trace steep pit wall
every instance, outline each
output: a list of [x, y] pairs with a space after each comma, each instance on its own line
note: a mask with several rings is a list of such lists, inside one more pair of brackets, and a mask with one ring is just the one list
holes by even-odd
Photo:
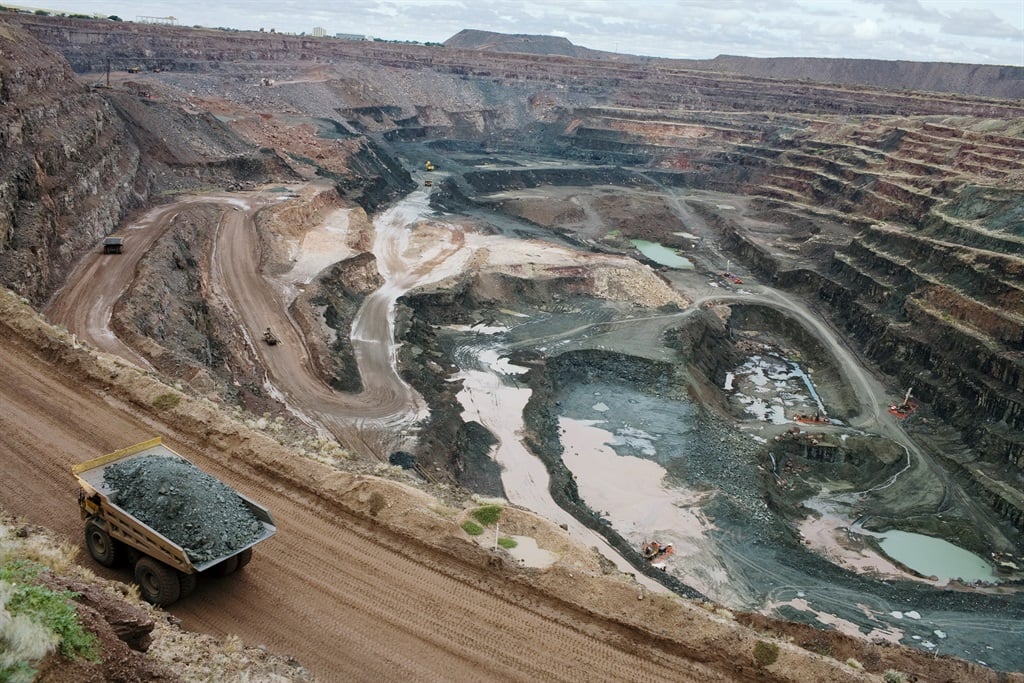
[[149, 195], [149, 182], [142, 172], [140, 152], [117, 113], [102, 97], [79, 85], [59, 53], [38, 43], [31, 34], [0, 20], [0, 134], [0, 282], [40, 306], [62, 285], [72, 263], [84, 252], [96, 246], [101, 238], [113, 231], [129, 210], [140, 205]]
[[693, 321], [668, 332], [665, 337], [666, 345], [676, 350], [691, 368], [691, 375], [697, 386], [714, 387], [714, 392], [701, 391], [702, 404], [725, 406], [722, 393], [718, 388], [723, 385], [726, 374], [742, 362], [743, 356], [735, 347], [729, 331], [732, 308], [724, 306], [717, 307], [702, 310], [693, 317]]
[[230, 127], [208, 112], [195, 112], [180, 107], [175, 103], [113, 90], [100, 90], [125, 122], [128, 133], [141, 151], [156, 191], [205, 189], [210, 186], [224, 188], [238, 182], [265, 183], [276, 177], [288, 177], [292, 174], [278, 159], [239, 137]]
[[[334, 40], [251, 31], [233, 31], [16, 14], [10, 17], [48, 43], [59, 47], [78, 72], [102, 72], [109, 57], [114, 69], [123, 70], [143, 59], [144, 64], [179, 70], [209, 70], [230, 62], [263, 62], [269, 65], [285, 62], [336, 63], [344, 58], [363, 63], [377, 63], [396, 69], [420, 69], [424, 66], [462, 79], [530, 85], [547, 96], [534, 104], [539, 107], [567, 91], [594, 96], [615, 93], [614, 102], [625, 107], [640, 105], [670, 111], [695, 101], [708, 111], [729, 111], [746, 102], [746, 108], [764, 112], [813, 111], [843, 113], [956, 113], [989, 111], [1005, 116], [1009, 106], [1002, 89], [995, 88], [990, 98], [933, 94], [928, 98], [908, 90], [894, 71], [929, 70], [929, 82], [963, 80], [957, 68], [970, 68], [975, 76], [989, 67], [973, 65], [900, 64], [898, 69], [888, 68], [875, 87], [839, 84], [832, 76], [817, 84], [802, 79], [815, 70], [801, 66], [798, 76], [783, 70], [778, 77], [752, 68], [744, 75], [745, 64], [730, 63], [715, 74], [718, 61], [657, 60], [657, 68], [651, 68], [649, 58], [630, 60], [596, 60], [571, 57], [367, 41]], [[1016, 72], [995, 72], [989, 69], [989, 79], [1012, 83]], [[879, 71], [866, 60], [847, 60], [853, 69]], [[767, 84], [762, 92], [752, 91], [751, 84]], [[779, 60], [765, 60], [774, 66]]]
[[457, 397], [463, 383], [452, 379], [451, 349], [437, 336], [437, 326], [470, 322], [471, 311], [454, 301], [466, 301], [462, 295], [448, 296], [448, 291], [402, 296], [396, 322], [396, 335], [404, 341], [398, 351], [402, 377], [414, 387], [427, 402], [430, 412], [427, 423], [422, 427], [414, 457], [417, 471], [431, 481], [453, 482], [475, 493], [494, 496], [504, 496], [500, 467], [490, 456], [490, 450], [497, 442], [489, 430], [475, 422], [465, 422], [462, 418], [462, 409]]
[[[979, 367], [992, 367], [984, 360], [987, 356], [974, 340], [959, 335], [941, 318], [912, 324], [896, 322], [869, 302], [862, 301], [841, 281], [814, 273], [821, 299], [829, 306], [835, 318], [861, 347], [868, 357], [903, 386], [913, 386], [914, 395], [961, 432], [972, 453], [998, 467], [995, 471], [977, 476], [973, 469], [961, 467], [955, 460], [943, 459], [945, 464], [961, 474], [969, 475], [965, 483], [985, 493], [982, 497], [1001, 515], [1020, 527], [1024, 502], [1013, 490], [1014, 472], [1024, 466], [1024, 445], [1018, 428], [1009, 425], [1020, 422], [1020, 400], [985, 378]], [[1009, 488], [999, 485], [999, 481], [1012, 484]]]
[[416, 187], [410, 175], [394, 157], [390, 152], [368, 137], [345, 142], [352, 148], [346, 162], [347, 170], [343, 173], [319, 168], [316, 174], [334, 182], [341, 196], [358, 204], [368, 213], [372, 213]]
[[463, 175], [464, 180], [479, 194], [484, 194], [513, 189], [518, 190], [548, 185], [555, 186], [576, 186], [613, 185], [621, 187], [648, 186], [650, 182], [638, 173], [617, 167], [574, 167], [568, 164], [563, 168], [527, 169], [503, 169], [487, 171], [470, 171]]
[[[1007, 255], [933, 243], [917, 233], [865, 225], [848, 246], [836, 252], [830, 263], [804, 264], [759, 244], [737, 223], [697, 206], [697, 210], [725, 235], [725, 245], [749, 267], [778, 286], [812, 295], [824, 303], [835, 322], [855, 340], [865, 355], [900, 386], [913, 386], [914, 395], [961, 432], [972, 453], [995, 466], [993, 470], [964, 469], [954, 458], [943, 461], [963, 478], [965, 485], [976, 488], [1000, 515], [1019, 524], [1024, 500], [1013, 493], [1013, 485], [1024, 462], [1024, 391], [1019, 387], [1022, 375], [1017, 354], [1019, 313], [1003, 304], [1007, 291], [1018, 291], [1017, 259]], [[938, 265], [930, 265], [933, 244]]]
[[[839, 483], [843, 487], [852, 486], [854, 490], [865, 490], [884, 482], [904, 468], [906, 455], [898, 445], [882, 438], [847, 434], [841, 440], [836, 434], [817, 432], [812, 428], [794, 435], [788, 432], [779, 435], [771, 443], [771, 451], [775, 459], [775, 473], [765, 478], [766, 496], [774, 508], [792, 521], [806, 518], [807, 509], [802, 506], [808, 497], [820, 491], [803, 484], [805, 470], [812, 479]], [[774, 479], [775, 474], [796, 485], [791, 490]], [[884, 516], [885, 511], [874, 509], [872, 515]]]

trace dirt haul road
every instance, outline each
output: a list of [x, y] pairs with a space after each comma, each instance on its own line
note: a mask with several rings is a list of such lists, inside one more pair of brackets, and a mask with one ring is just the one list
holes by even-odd
[[[58, 361], [51, 366], [5, 325], [0, 328], [0, 450], [3, 454], [0, 505], [13, 514], [81, 540], [75, 481], [68, 470], [72, 464], [163, 432], [178, 451], [205, 470], [269, 507], [275, 514], [280, 532], [260, 547], [252, 564], [234, 577], [202, 583], [194, 596], [170, 608], [188, 629], [220, 635], [235, 634], [245, 640], [297, 658], [323, 681], [579, 681], [663, 680], [667, 670], [674, 680], [735, 680], [682, 657], [675, 646], [658, 648], [657, 639], [590, 616], [585, 611], [504, 579], [500, 572], [468, 564], [331, 506], [322, 499], [292, 487], [283, 477], [304, 463], [254, 467], [223, 449], [191, 445], [189, 436], [134, 410], [107, 392], [94, 393], [73, 368]], [[128, 571], [108, 571], [92, 562], [80, 540], [82, 562], [103, 575], [126, 580]], [[137, 370], [121, 367], [120, 372], [135, 376]]]
[[[377, 217], [374, 251], [386, 285], [368, 296], [353, 324], [352, 340], [364, 388], [357, 396], [333, 391], [312, 367], [303, 337], [289, 316], [285, 288], [253, 266], [262, 262], [254, 215], [281, 197], [272, 193], [241, 193], [226, 195], [212, 194], [181, 199], [174, 204], [154, 209], [124, 231], [129, 235], [123, 255], [106, 255], [96, 251], [86, 255], [44, 311], [51, 321], [62, 324], [96, 347], [149, 368], [147, 361], [116, 337], [110, 326], [112, 307], [129, 286], [147, 249], [171, 226], [179, 210], [192, 203], [219, 206], [223, 212], [216, 229], [215, 247], [204, 267], [210, 274], [209, 283], [220, 305], [234, 315], [258, 366], [265, 368], [268, 393], [280, 397], [294, 413], [315, 427], [328, 429], [335, 438], [368, 456], [385, 460], [390, 452], [409, 446], [402, 442], [403, 429], [426, 416], [423, 400], [397, 373], [392, 311], [396, 300], [408, 290], [442, 276], [446, 271], [440, 266], [464, 249], [464, 235], [452, 225], [432, 232], [439, 240], [428, 249], [407, 248], [407, 226], [427, 210], [425, 193], [419, 193]], [[263, 331], [270, 328], [281, 343], [272, 350], [261, 342]]]

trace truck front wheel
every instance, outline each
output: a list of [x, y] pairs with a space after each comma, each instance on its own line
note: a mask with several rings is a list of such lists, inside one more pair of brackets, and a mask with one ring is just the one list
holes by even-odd
[[107, 532], [104, 524], [94, 519], [90, 519], [86, 524], [85, 531], [85, 536], [87, 547], [92, 557], [100, 564], [107, 567], [114, 567], [122, 559], [118, 542], [111, 538]]
[[150, 557], [141, 557], [135, 565], [135, 580], [139, 587], [142, 598], [152, 604], [159, 606], [167, 606], [177, 601], [181, 593], [181, 583], [178, 571]]

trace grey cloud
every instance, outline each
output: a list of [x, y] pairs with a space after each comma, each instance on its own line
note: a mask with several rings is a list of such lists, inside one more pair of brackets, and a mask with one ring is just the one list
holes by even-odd
[[979, 10], [959, 10], [951, 14], [941, 27], [943, 32], [952, 35], [1024, 40], [1024, 30], [1013, 27], [998, 17], [988, 9]]
[[936, 10], [924, 7], [919, 0], [863, 0], [864, 3], [880, 6], [888, 13], [895, 16], [902, 16], [914, 18], [923, 21], [939, 22], [943, 20], [943, 15]]

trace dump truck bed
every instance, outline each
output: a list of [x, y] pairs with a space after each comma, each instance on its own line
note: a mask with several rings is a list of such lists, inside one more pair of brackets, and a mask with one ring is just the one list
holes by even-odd
[[[215, 479], [236, 497], [262, 527], [262, 531], [253, 540], [220, 553], [215, 557], [194, 562], [184, 548], [166, 535], [167, 528], [162, 529], [146, 523], [115, 502], [119, 492], [111, 487], [105, 476], [112, 465], [143, 459], [159, 458], [170, 459], [174, 464], [194, 469], [198, 478], [210, 476], [163, 444], [159, 437], [73, 466], [72, 471], [84, 491], [83, 507], [96, 506], [96, 514], [107, 522], [107, 530], [111, 537], [128, 545], [185, 573], [191, 573], [204, 571], [270, 537], [277, 531], [268, 509]], [[204, 525], [208, 525], [222, 510], [214, 507], [200, 511], [198, 527], [194, 530], [197, 538], [205, 532]], [[175, 491], [172, 487], [169, 491], [158, 491], [159, 495], [175, 496]], [[165, 464], [147, 459], [142, 465]], [[235, 505], [237, 501], [226, 500], [223, 504], [225, 510], [228, 504]], [[98, 498], [98, 505], [91, 503]]]

